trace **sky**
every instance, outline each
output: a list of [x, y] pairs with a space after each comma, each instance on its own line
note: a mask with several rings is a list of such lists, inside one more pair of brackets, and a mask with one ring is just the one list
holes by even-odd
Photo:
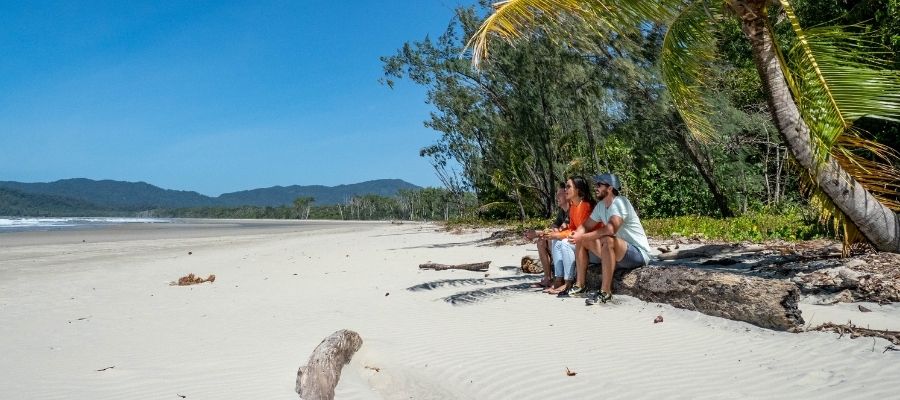
[[298, 0], [292, 1], [104, 1], [16, 2], [0, 0], [0, 180], [46, 182], [75, 177], [146, 182], [166, 189], [191, 190], [210, 195], [277, 185], [341, 185], [375, 179], [399, 178], [421, 186], [441, 186], [428, 160], [419, 156], [419, 149], [435, 142], [440, 134], [422, 126], [432, 108], [425, 103], [425, 89], [403, 80], [391, 90], [378, 82], [383, 70], [379, 57], [393, 55], [405, 42], [438, 36], [445, 30], [457, 5], [474, 4], [475, 0], [369, 1]]

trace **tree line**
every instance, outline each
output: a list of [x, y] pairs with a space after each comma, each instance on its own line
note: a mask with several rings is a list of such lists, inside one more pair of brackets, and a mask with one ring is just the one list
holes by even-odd
[[[900, 47], [900, 9], [896, 1], [782, 1], [778, 8], [759, 1], [714, 2], [658, 0], [661, 12], [641, 1], [622, 1], [612, 8], [601, 7], [600, 1], [570, 2], [515, 1], [459, 8], [442, 36], [405, 43], [394, 55], [383, 57], [384, 71], [383, 83], [390, 87], [404, 79], [426, 88], [427, 101], [434, 109], [424, 123], [442, 134], [438, 142], [422, 150], [422, 155], [431, 158], [438, 174], [474, 193], [480, 205], [490, 205], [520, 218], [551, 215], [556, 186], [568, 176], [613, 171], [624, 178], [624, 190], [642, 215], [650, 218], [689, 215], [731, 216], [760, 211], [776, 213], [818, 205], [822, 215], [842, 215], [823, 197], [808, 198], [818, 190], [808, 168], [799, 165], [775, 120], [758, 71], [751, 42], [745, 37], [746, 24], [727, 7], [750, 6], [767, 18], [785, 58], [797, 75], [789, 82], [797, 86], [804, 118], [820, 125], [836, 114], [852, 122], [852, 130], [836, 129], [814, 136], [811, 150], [821, 159], [851, 160], [845, 164], [884, 204], [896, 207], [897, 173], [891, 164], [900, 143], [900, 125], [888, 118], [897, 102], [883, 97], [880, 104], [867, 103], [863, 96], [878, 97], [877, 89], [898, 88], [896, 69]], [[862, 115], [816, 112], [821, 100], [832, 94], [816, 88], [816, 76], [803, 75], [812, 57], [801, 34], [835, 54], [847, 55], [831, 84], [836, 88], [857, 87], [850, 95], [845, 108], [882, 112]], [[515, 41], [490, 40], [490, 52], [477, 67], [472, 66], [473, 47], [470, 42], [491, 12], [506, 20], [496, 25], [501, 36], [524, 24]], [[799, 25], [810, 27], [835, 23], [846, 28], [803, 31]], [[602, 19], [608, 10], [619, 20]], [[841, 53], [829, 46], [836, 40]]]
[[343, 220], [422, 220], [433, 221], [473, 217], [476, 211], [476, 200], [471, 193], [465, 194], [461, 197], [444, 188], [424, 188], [422, 189], [401, 189], [396, 196], [384, 196], [372, 194], [351, 197], [341, 204], [315, 205], [314, 197], [298, 197], [289, 205], [279, 206], [199, 207], [168, 209], [157, 209], [144, 212], [141, 216], [168, 218], [237, 218], [260, 219], [320, 219]]

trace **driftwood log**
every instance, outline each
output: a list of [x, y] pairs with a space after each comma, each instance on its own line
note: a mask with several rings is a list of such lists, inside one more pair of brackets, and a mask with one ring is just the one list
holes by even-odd
[[362, 339], [356, 332], [348, 330], [339, 330], [324, 339], [314, 350], [305, 366], [301, 366], [298, 371], [295, 390], [303, 400], [334, 400], [334, 389], [338, 383], [343, 366], [349, 362], [353, 355], [362, 345]]
[[[797, 304], [799, 297], [799, 288], [792, 283], [781, 280], [769, 279], [683, 267], [654, 267], [650, 266], [623, 272], [617, 271], [614, 281], [614, 291], [619, 294], [629, 295], [648, 302], [664, 303], [680, 308], [697, 311], [710, 315], [746, 322], [769, 329], [794, 331], [800, 328], [804, 322]], [[601, 280], [600, 268], [592, 267], [588, 271], [586, 284], [588, 288], [598, 288]]]
[[489, 267], [490, 261], [484, 261], [486, 262], [464, 264], [452, 265], [433, 263], [428, 263], [420, 264], [419, 267], [420, 269], [443, 270], [456, 269], [482, 272], [487, 271]]

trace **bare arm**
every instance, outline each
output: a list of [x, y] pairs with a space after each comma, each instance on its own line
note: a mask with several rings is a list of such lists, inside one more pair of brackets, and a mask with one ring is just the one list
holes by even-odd
[[[575, 234], [569, 239], [573, 243], [580, 243], [586, 241], [595, 240], [605, 236], [615, 236], [616, 233], [620, 228], [623, 222], [622, 218], [616, 215], [611, 217], [609, 223], [605, 224], [595, 231], [591, 231], [599, 222], [590, 219], [583, 224], [579, 229], [581, 234]], [[588, 222], [594, 222], [590, 227], [586, 227]], [[585, 230], [581, 230], [584, 228], [588, 228]]]

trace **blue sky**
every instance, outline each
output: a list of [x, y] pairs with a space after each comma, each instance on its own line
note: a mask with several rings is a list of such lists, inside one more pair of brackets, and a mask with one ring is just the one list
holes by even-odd
[[424, 89], [403, 80], [392, 90], [377, 83], [383, 69], [378, 57], [393, 54], [403, 43], [441, 34], [458, 4], [473, 4], [475, 0], [371, 1], [295, 0], [289, 1], [205, 2], [126, 1], [0, 2], [0, 180], [40, 182], [77, 177], [147, 182], [167, 189], [194, 190], [208, 195], [274, 185], [343, 184], [383, 178], [399, 178], [422, 186], [439, 186], [430, 164], [418, 155], [419, 149], [436, 141], [438, 134], [422, 126], [431, 108], [424, 101]]

